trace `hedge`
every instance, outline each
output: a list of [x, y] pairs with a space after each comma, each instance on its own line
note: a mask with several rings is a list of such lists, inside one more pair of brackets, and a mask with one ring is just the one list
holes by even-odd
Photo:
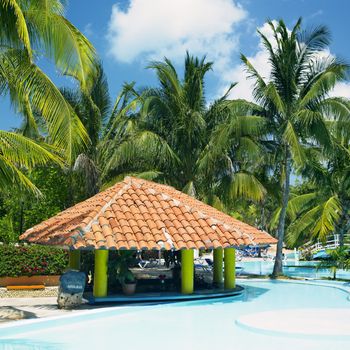
[[2, 244], [0, 247], [0, 277], [8, 276], [9, 277], [28, 276], [41, 275], [57, 275], [62, 274], [65, 268], [67, 268], [68, 262], [68, 252], [61, 249], [51, 247], [31, 245], [26, 245]]

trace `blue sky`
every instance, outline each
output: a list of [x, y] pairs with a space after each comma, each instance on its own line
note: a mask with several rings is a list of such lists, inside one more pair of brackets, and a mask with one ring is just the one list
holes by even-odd
[[[291, 28], [299, 16], [303, 17], [305, 27], [323, 24], [328, 26], [332, 34], [332, 43], [329, 50], [321, 55], [334, 55], [350, 62], [349, 25], [350, 1], [344, 0], [167, 0], [70, 0], [67, 10], [67, 17], [92, 41], [102, 60], [109, 84], [112, 100], [114, 100], [124, 81], [136, 81], [139, 86], [152, 85], [156, 81], [152, 71], [145, 69], [148, 61], [155, 59], [160, 59], [165, 55], [172, 59], [180, 69], [186, 49], [197, 56], [207, 55], [208, 59], [215, 62], [213, 71], [209, 73], [207, 81], [207, 96], [211, 100], [223, 93], [231, 81], [239, 83], [232, 93], [232, 97], [251, 98], [251, 83], [247, 81], [239, 61], [239, 54], [243, 52], [264, 75], [268, 77], [268, 67], [265, 54], [255, 30], [259, 27], [268, 36], [269, 32], [264, 24], [267, 18], [273, 20], [282, 18]], [[21, 119], [11, 109], [8, 98], [0, 98], [0, 129], [10, 129], [18, 125]], [[42, 66], [58, 85], [71, 85], [71, 81], [56, 77], [55, 70], [47, 62], [43, 61]], [[350, 97], [350, 84], [345, 82], [338, 85], [334, 94]]]

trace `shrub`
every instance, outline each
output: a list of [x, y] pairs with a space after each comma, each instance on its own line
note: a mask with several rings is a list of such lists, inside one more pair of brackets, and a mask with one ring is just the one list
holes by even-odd
[[13, 226], [13, 222], [10, 215], [6, 215], [2, 217], [0, 217], [0, 242], [12, 243], [18, 241], [18, 233], [16, 233]]
[[9, 277], [41, 275], [61, 275], [68, 264], [68, 252], [61, 249], [51, 247], [31, 245], [15, 245], [11, 244], [7, 245], [0, 245], [0, 277], [8, 276]]

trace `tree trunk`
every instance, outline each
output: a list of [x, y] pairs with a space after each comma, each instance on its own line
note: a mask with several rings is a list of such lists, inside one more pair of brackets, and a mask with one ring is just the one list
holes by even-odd
[[24, 202], [25, 201], [21, 200], [20, 205], [20, 210], [19, 217], [20, 215], [19, 226], [19, 234], [21, 235], [24, 231]]
[[261, 227], [263, 230], [267, 230], [266, 225], [265, 210], [265, 201], [262, 202], [261, 213]]
[[349, 228], [349, 213], [348, 215], [349, 209], [349, 202], [344, 200], [343, 206], [343, 210], [341, 218], [339, 222], [339, 246], [342, 247], [344, 246], [344, 237], [346, 233], [347, 235]]
[[283, 187], [282, 205], [280, 214], [279, 218], [277, 234], [278, 234], [278, 240], [276, 253], [274, 266], [273, 270], [272, 277], [275, 278], [283, 273], [282, 263], [283, 259], [283, 245], [285, 230], [285, 225], [286, 213], [288, 204], [290, 188], [291, 159], [290, 151], [287, 145], [285, 151], [285, 156], [284, 169], [285, 177]]
[[344, 246], [344, 237], [345, 229], [344, 224], [345, 226], [345, 220], [341, 220], [340, 222], [339, 233], [339, 246], [342, 247]]

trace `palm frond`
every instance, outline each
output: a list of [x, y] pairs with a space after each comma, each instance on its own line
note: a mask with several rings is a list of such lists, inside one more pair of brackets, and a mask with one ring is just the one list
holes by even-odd
[[41, 145], [28, 138], [16, 133], [0, 130], [0, 183], [5, 187], [9, 186], [10, 187], [14, 186], [23, 187], [39, 194], [40, 192], [27, 177], [22, 170], [29, 170], [38, 165], [42, 165], [53, 162], [62, 166], [62, 160], [59, 156], [55, 154], [55, 149], [49, 147], [45, 145]]
[[264, 198], [266, 194], [266, 190], [259, 180], [252, 174], [245, 173], [241, 172], [242, 173], [237, 173], [233, 175], [231, 181], [229, 189], [229, 196], [232, 198], [240, 198], [238, 197], [248, 198], [255, 201], [260, 201]]
[[322, 67], [316, 69], [316, 73], [313, 79], [309, 79], [304, 89], [301, 94], [301, 98], [299, 104], [302, 109], [313, 101], [318, 101], [319, 99], [326, 98], [327, 94], [332, 90], [337, 82], [345, 78], [345, 76], [348, 66], [337, 61], [333, 58], [327, 58], [329, 59], [320, 60], [320, 62], [314, 62], [313, 65], [317, 67], [318, 64]]
[[22, 43], [27, 52], [30, 59], [32, 58], [32, 51], [28, 27], [25, 16], [22, 10], [19, 2], [15, 0], [0, 0], [0, 16], [1, 20], [0, 33], [0, 41], [5, 43], [12, 47], [20, 48], [19, 43]]
[[295, 219], [299, 213], [303, 212], [307, 207], [317, 199], [317, 192], [310, 192], [312, 193], [308, 193], [295, 196], [289, 200], [287, 209], [288, 213], [291, 218], [291, 220], [295, 220]]
[[316, 222], [312, 233], [314, 237], [317, 237], [320, 241], [325, 241], [327, 237], [330, 233], [334, 231], [335, 225], [339, 219], [341, 211], [341, 205], [337, 196], [331, 196], [322, 206], [321, 214], [319, 218]]
[[60, 13], [54, 12], [49, 9], [37, 6], [29, 8], [26, 12], [26, 20], [30, 23], [33, 30], [32, 34], [37, 43], [37, 47], [43, 47], [45, 53], [48, 57], [53, 59], [57, 67], [61, 70], [63, 74], [71, 76], [79, 81], [82, 89], [88, 93], [91, 88], [98, 69], [95, 49], [85, 36], [71, 23], [63, 16]]
[[144, 130], [131, 135], [115, 149], [111, 158], [105, 168], [105, 173], [126, 164], [130, 164], [138, 159], [139, 160], [145, 161], [149, 164], [158, 165], [166, 163], [175, 164], [181, 161], [171, 148], [167, 142], [158, 135], [150, 131]]
[[303, 164], [305, 160], [305, 154], [301, 145], [299, 141], [299, 138], [293, 127], [292, 123], [290, 121], [286, 121], [286, 126], [284, 130], [283, 137], [286, 143], [289, 145], [294, 161], [299, 165]]
[[182, 190], [182, 192], [187, 194], [193, 197], [196, 197], [197, 195], [197, 193], [194, 182], [193, 181], [189, 181], [191, 182], [188, 182]]
[[39, 112], [46, 122], [48, 132], [52, 143], [64, 151], [68, 162], [74, 158], [88, 142], [88, 136], [84, 127], [79, 119], [61, 93], [49, 78], [34, 64], [29, 62], [28, 57], [17, 50], [10, 50], [4, 53], [0, 53], [0, 64], [1, 70], [5, 70], [8, 84], [16, 91], [22, 101], [29, 97], [31, 105]]
[[286, 238], [287, 242], [290, 246], [294, 246], [298, 241], [302, 235], [310, 235], [315, 225], [315, 223], [320, 214], [322, 210], [322, 205], [317, 205], [312, 208], [302, 215], [299, 219], [294, 221], [288, 228]]
[[286, 115], [286, 108], [285, 104], [282, 99], [277, 90], [275, 85], [271, 82], [265, 87], [264, 94], [268, 100], [270, 100], [273, 104], [278, 112], [279, 113], [283, 115]]

